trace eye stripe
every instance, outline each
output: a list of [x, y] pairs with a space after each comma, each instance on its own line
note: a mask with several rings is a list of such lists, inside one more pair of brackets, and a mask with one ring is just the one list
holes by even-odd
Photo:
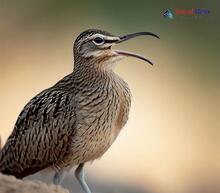
[[120, 38], [116, 36], [117, 37], [112, 36], [108, 36], [100, 34], [95, 34], [91, 36], [86, 38], [87, 39], [81, 40], [79, 45], [80, 49], [81, 49], [84, 44], [86, 43], [94, 40], [94, 38], [99, 37], [103, 38], [105, 42], [103, 45], [99, 45], [103, 47], [107, 47], [111, 46], [111, 44], [116, 42], [120, 40]]
[[101, 34], [95, 34], [89, 38], [93, 39], [97, 37], [103, 38], [105, 41], [115, 41], [121, 39], [119, 37], [115, 36], [108, 36]]

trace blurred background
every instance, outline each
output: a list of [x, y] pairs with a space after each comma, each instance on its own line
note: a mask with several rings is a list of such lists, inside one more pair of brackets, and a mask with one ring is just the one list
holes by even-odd
[[[86, 167], [88, 180], [95, 192], [110, 193], [117, 192], [136, 193], [220, 193], [220, 105], [219, 101], [220, 93], [219, 85], [220, 81], [220, 71], [219, 56], [220, 44], [219, 40], [220, 28], [220, 3], [216, 1], [166, 1], [140, 0], [133, 1], [121, 0], [83, 0], [79, 1], [73, 0], [40, 0], [36, 1], [30, 0], [0, 0], [0, 134], [4, 143], [12, 130], [18, 115], [24, 106], [31, 98], [42, 90], [51, 86], [73, 70], [72, 46], [75, 39], [80, 32], [88, 28], [98, 28], [106, 30], [114, 34], [119, 35], [140, 31], [149, 31], [161, 36], [161, 41], [151, 37], [140, 37], [117, 46], [117, 48], [135, 52], [146, 56], [156, 65], [152, 66], [147, 65], [142, 61], [128, 58], [120, 62], [115, 70], [130, 86], [133, 96], [131, 111], [129, 121], [114, 144], [104, 156]], [[189, 15], [174, 15], [174, 19], [165, 19], [162, 14], [168, 9], [193, 9], [209, 9], [211, 14], [195, 16]], [[74, 177], [69, 176], [64, 182], [64, 186], [70, 188], [75, 192], [82, 192]], [[41, 179], [52, 182], [39, 173], [30, 179]]]

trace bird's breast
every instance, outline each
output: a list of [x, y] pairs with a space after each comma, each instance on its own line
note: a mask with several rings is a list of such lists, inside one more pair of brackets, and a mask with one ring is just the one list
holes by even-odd
[[[72, 146], [73, 153], [74, 157], [80, 157], [80, 160], [86, 161], [93, 160], [103, 155], [112, 144], [127, 121], [129, 112], [131, 98], [129, 89], [127, 84], [120, 79], [120, 80], [107, 85], [109, 87], [105, 87], [96, 91], [90, 92], [86, 94], [85, 92], [79, 97], [77, 102], [78, 106], [76, 110], [77, 118], [77, 127]], [[75, 159], [79, 158], [72, 158]]]

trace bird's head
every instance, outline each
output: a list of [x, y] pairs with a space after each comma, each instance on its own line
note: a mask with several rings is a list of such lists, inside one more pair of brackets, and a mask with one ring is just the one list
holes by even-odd
[[157, 38], [159, 38], [158, 36], [150, 32], [139, 32], [121, 36], [117, 36], [113, 35], [108, 32], [100, 30], [94, 29], [90, 29], [83, 32], [79, 35], [75, 41], [74, 46], [74, 53], [75, 63], [77, 63], [77, 60], [89, 61], [88, 63], [97, 65], [103, 67], [110, 64], [114, 63], [119, 60], [125, 57], [134, 57], [145, 61], [153, 65], [149, 60], [142, 56], [134, 53], [124, 51], [114, 50], [111, 47], [115, 45], [128, 40], [135, 37], [144, 35], [148, 35], [153, 36]]

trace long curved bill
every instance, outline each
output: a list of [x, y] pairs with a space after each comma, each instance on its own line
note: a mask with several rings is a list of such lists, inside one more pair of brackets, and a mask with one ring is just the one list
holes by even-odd
[[160, 39], [159, 36], [156, 35], [156, 34], [149, 32], [138, 32], [130, 34], [129, 34], [122, 36], [118, 37], [121, 39], [117, 42], [119, 43], [130, 39], [138, 36], [144, 36], [142, 35], [152, 36], [157, 38]]
[[135, 53], [125, 51], [115, 50], [116, 53], [120, 55], [134, 57], [145, 61], [152, 65], [154, 64], [149, 60], [145, 58], [145, 57]]
[[[146, 35], [155, 37], [159, 39], [160, 39], [159, 36], [156, 35], [156, 34], [149, 32], [138, 32], [136, 33], [129, 34], [122, 36], [120, 36], [118, 41], [116, 42], [117, 44], [128, 40], [136, 37]], [[143, 56], [142, 56], [138, 54], [125, 51], [115, 50], [115, 51], [118, 55], [127, 56], [134, 57], [145, 61], [152, 65], [154, 64], [149, 60]]]

